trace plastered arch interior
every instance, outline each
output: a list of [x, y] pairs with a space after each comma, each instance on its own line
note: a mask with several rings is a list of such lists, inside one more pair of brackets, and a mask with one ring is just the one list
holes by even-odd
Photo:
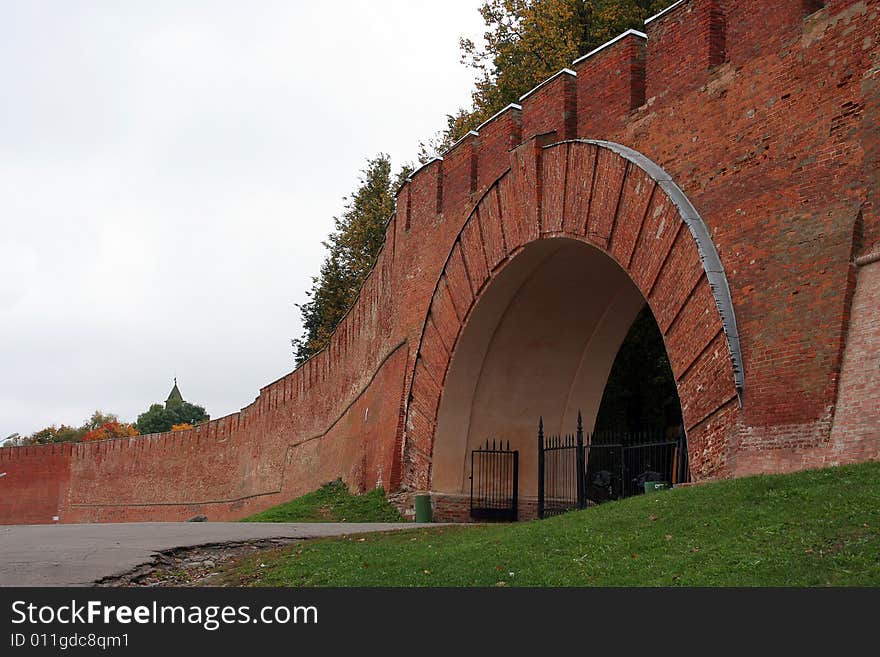
[[520, 492], [526, 496], [536, 491], [536, 458], [535, 441], [536, 417], [543, 417], [548, 434], [572, 432], [578, 412], [582, 412], [587, 432], [592, 428], [614, 358], [629, 327], [645, 301], [622, 269], [603, 253], [586, 243], [566, 238], [550, 238], [527, 245], [498, 274], [474, 308], [450, 363], [439, 408], [432, 459], [431, 490], [444, 493], [464, 493], [468, 491], [469, 453], [488, 439], [504, 441], [520, 451]]
[[[706, 226], [684, 194], [662, 169], [634, 151], [613, 143], [588, 140], [569, 140], [548, 145], [526, 144], [512, 152], [513, 166], [482, 197], [453, 244], [431, 301], [413, 371], [404, 458], [413, 487], [456, 494], [467, 490], [468, 453], [487, 438], [505, 440], [521, 450], [521, 488], [527, 494], [535, 488], [534, 440], [537, 417], [544, 416], [549, 432], [570, 430], [579, 409], [591, 429], [615, 355], [637, 313], [647, 300], [663, 334], [680, 395], [686, 430], [690, 430], [722, 407], [737, 401], [745, 385], [735, 317], [727, 280]], [[691, 463], [702, 472], [719, 467], [700, 443], [691, 445]]]

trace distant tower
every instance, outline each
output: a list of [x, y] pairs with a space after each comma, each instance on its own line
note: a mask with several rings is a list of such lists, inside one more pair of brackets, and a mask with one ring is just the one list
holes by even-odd
[[184, 400], [181, 394], [177, 385], [177, 380], [175, 376], [173, 387], [165, 403], [166, 409], [170, 407], [182, 404]]

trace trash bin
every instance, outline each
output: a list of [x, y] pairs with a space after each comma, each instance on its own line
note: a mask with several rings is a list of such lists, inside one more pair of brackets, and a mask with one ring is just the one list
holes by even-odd
[[645, 493], [648, 493], [669, 488], [669, 484], [664, 481], [645, 481], [644, 484], [644, 489]]
[[430, 494], [420, 494], [415, 496], [415, 522], [427, 523], [432, 522], [432, 511]]

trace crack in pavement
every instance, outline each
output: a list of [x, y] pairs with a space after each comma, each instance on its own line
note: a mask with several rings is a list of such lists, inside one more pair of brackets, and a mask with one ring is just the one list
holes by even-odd
[[283, 538], [278, 538], [232, 541], [174, 548], [154, 553], [152, 560], [125, 572], [101, 578], [92, 584], [99, 587], [150, 587], [173, 586], [203, 586], [210, 578], [217, 574], [216, 567], [238, 557], [262, 550], [274, 549], [305, 540], [297, 538]]

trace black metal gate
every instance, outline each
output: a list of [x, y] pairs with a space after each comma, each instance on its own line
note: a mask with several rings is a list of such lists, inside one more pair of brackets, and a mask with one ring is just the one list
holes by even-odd
[[471, 451], [471, 473], [470, 516], [475, 519], [486, 520], [508, 520], [513, 521], [517, 519], [518, 499], [518, 465], [519, 455], [518, 450], [511, 450], [508, 441], [506, 447], [499, 441], [497, 448], [494, 440], [490, 446], [487, 438], [486, 446]]
[[580, 432], [576, 435], [560, 435], [550, 436], [545, 440], [543, 432], [543, 423], [542, 418], [539, 424], [538, 445], [538, 514], [540, 518], [559, 514], [574, 508], [580, 508], [583, 497], [583, 477], [579, 477], [578, 473], [583, 472], [582, 456], [583, 437]]
[[683, 430], [673, 439], [658, 431], [626, 432], [598, 432], [585, 437], [579, 412], [576, 434], [544, 436], [543, 421], [539, 419], [538, 442], [538, 516], [543, 518], [586, 506], [631, 496], [644, 492], [644, 483], [653, 481], [674, 485], [688, 480], [688, 468], [686, 442]]

